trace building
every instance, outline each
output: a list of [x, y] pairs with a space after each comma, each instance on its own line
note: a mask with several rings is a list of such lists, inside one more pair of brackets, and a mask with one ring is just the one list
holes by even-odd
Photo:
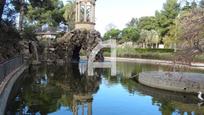
[[75, 29], [80, 29], [93, 30], [95, 27], [95, 4], [96, 0], [76, 0], [76, 5], [75, 12], [76, 10], [75, 19]]

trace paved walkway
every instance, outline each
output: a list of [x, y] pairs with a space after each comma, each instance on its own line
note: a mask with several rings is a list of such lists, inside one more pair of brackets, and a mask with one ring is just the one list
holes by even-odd
[[28, 67], [28, 65], [27, 67], [24, 63], [23, 65], [19, 67], [12, 72], [8, 75], [6, 77], [2, 83], [0, 85], [0, 115], [3, 115], [6, 108], [8, 98], [11, 90], [12, 90], [13, 86], [13, 85], [19, 77]]
[[1, 94], [5, 88], [7, 84], [9, 81], [10, 80], [14, 77], [15, 77], [15, 74], [19, 73], [20, 70], [20, 73], [24, 71], [27, 67], [28, 66], [23, 65], [14, 70], [9, 74], [5, 77], [5, 78], [0, 84], [0, 96]]

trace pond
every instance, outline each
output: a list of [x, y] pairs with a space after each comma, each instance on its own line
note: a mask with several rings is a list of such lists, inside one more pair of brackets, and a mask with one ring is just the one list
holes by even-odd
[[[52, 65], [30, 66], [29, 68], [15, 84], [10, 94], [5, 115], [17, 115], [21, 114], [36, 115], [106, 115], [181, 115], [185, 115], [204, 114], [204, 108], [201, 103], [198, 102], [196, 95], [190, 94], [171, 92], [152, 88], [139, 84], [135, 78], [129, 78], [132, 76], [136, 75], [140, 72], [145, 71], [168, 71], [172, 69], [167, 66], [151, 65], [132, 63], [117, 63], [117, 76], [110, 76], [110, 69], [95, 69], [95, 75], [91, 77], [86, 75], [87, 74], [85, 65], [81, 64], [59, 65]], [[204, 73], [203, 71], [186, 69], [182, 69], [182, 71], [191, 71], [202, 73]]]

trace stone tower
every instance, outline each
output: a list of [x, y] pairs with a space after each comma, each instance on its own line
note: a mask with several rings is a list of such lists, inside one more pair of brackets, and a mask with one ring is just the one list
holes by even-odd
[[95, 26], [95, 4], [96, 0], [76, 0], [76, 7], [75, 11], [76, 9], [75, 22], [75, 29], [80, 29], [93, 30]]

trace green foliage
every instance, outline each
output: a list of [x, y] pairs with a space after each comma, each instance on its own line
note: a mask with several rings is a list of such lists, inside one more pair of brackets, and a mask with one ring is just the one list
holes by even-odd
[[137, 18], [132, 18], [131, 21], [126, 24], [127, 27], [137, 27], [139, 22]]
[[148, 46], [153, 46], [151, 45], [156, 44], [156, 47], [160, 41], [160, 38], [158, 32], [157, 32], [154, 30], [149, 31], [147, 30], [141, 30], [140, 35], [140, 40], [139, 38], [138, 43], [140, 43], [145, 44], [145, 48]]
[[113, 29], [115, 28], [111, 29], [104, 34], [104, 38], [105, 40], [112, 39], [120, 40], [121, 39], [120, 35], [121, 31], [118, 29]]
[[147, 49], [141, 48], [135, 48], [135, 51], [139, 53], [151, 52], [164, 53], [173, 53], [174, 51], [174, 49], [159, 49], [145, 48]]
[[28, 25], [24, 27], [24, 31], [22, 33], [22, 38], [26, 40], [31, 40], [36, 41], [36, 34], [34, 32], [36, 31], [34, 31], [36, 28], [36, 26], [30, 26]]
[[40, 26], [44, 24], [47, 24], [51, 26], [57, 26], [60, 22], [64, 22], [63, 14], [64, 12], [63, 8], [63, 4], [62, 1], [56, 0], [48, 0], [44, 1], [38, 0], [36, 1], [30, 0], [30, 4], [28, 5], [28, 9], [26, 14], [27, 20], [28, 18], [29, 22]]
[[145, 16], [147, 17], [142, 17], [139, 19], [138, 26], [139, 31], [140, 30], [144, 29], [145, 30], [153, 30], [151, 29], [156, 30], [158, 26], [158, 25], [155, 17], [153, 16]]
[[155, 15], [156, 15], [157, 23], [158, 21], [159, 26], [158, 30], [159, 30], [161, 37], [163, 37], [167, 35], [169, 33], [170, 29], [171, 26], [174, 25], [174, 21], [178, 15], [179, 11], [180, 11], [180, 7], [177, 0], [166, 0], [168, 1], [164, 4], [163, 8], [164, 9], [159, 12], [157, 11]]
[[69, 30], [73, 30], [74, 29], [75, 19], [75, 2], [72, 0], [70, 1], [65, 5], [63, 9], [64, 11], [64, 12], [63, 16], [66, 21], [67, 26], [68, 24]]
[[165, 50], [161, 49], [162, 50], [154, 49], [138, 49], [127, 47], [125, 48], [117, 48], [117, 56], [120, 57], [135, 58], [150, 59], [155, 59], [170, 60], [173, 58], [173, 54], [171, 49], [163, 49]]
[[181, 17], [177, 17], [174, 21], [174, 25], [173, 23], [169, 28], [170, 28], [168, 33], [163, 39], [163, 43], [164, 43], [166, 47], [170, 47], [171, 46], [179, 41], [178, 38], [179, 40], [179, 35], [181, 32], [179, 28], [180, 28], [179, 22], [179, 18]]
[[139, 36], [139, 32], [137, 28], [131, 27], [126, 27], [128, 28], [124, 28], [122, 31], [122, 38], [126, 41], [131, 41], [135, 42], [138, 41], [140, 34]]
[[196, 57], [195, 55], [194, 61], [199, 62], [204, 62], [204, 55], [197, 55]]
[[[159, 56], [162, 56], [167, 56], [162, 59], [164, 59], [168, 57], [169, 55], [170, 57], [167, 59], [171, 59], [169, 58], [173, 56], [170, 56], [171, 55], [174, 53], [174, 49], [159, 49], [143, 48], [138, 48], [127, 47], [123, 48], [117, 48], [117, 56], [121, 57], [125, 57], [140, 58], [155, 59], [157, 58], [155, 57], [159, 57], [158, 59], [160, 58], [161, 59], [163, 58]], [[110, 49], [104, 49], [103, 51], [105, 56], [110, 56]], [[156, 56], [157, 54], [158, 56]]]

